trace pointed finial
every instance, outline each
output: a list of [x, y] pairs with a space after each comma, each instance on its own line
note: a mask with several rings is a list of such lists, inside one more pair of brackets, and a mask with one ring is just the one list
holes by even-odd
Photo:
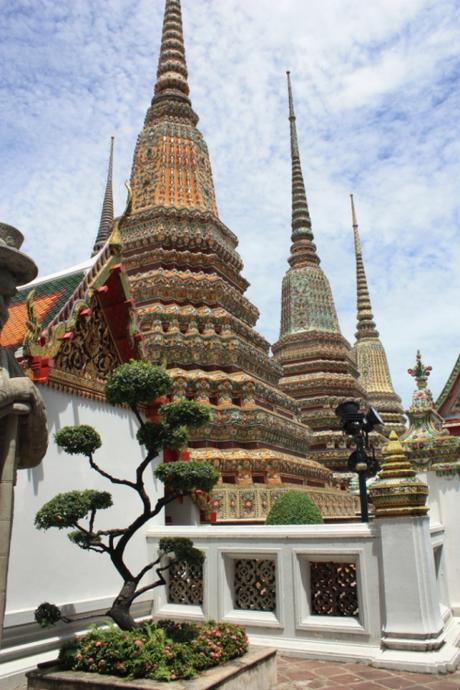
[[291, 254], [289, 261], [291, 267], [299, 267], [310, 264], [319, 265], [320, 261], [313, 240], [312, 228], [306, 195], [300, 159], [293, 99], [290, 71], [287, 72], [289, 111], [292, 176], [292, 233], [291, 238], [293, 243], [291, 247]]
[[92, 256], [98, 253], [102, 248], [109, 238], [114, 217], [113, 197], [112, 186], [113, 162], [114, 136], [112, 136], [111, 139], [109, 160], [107, 178], [105, 191], [100, 220], [99, 228], [96, 240], [93, 249]]
[[354, 202], [354, 198], [352, 192], [350, 195], [352, 215], [352, 225], [354, 233], [355, 250], [356, 254], [362, 254], [362, 252], [359, 234], [358, 226], [355, 209]]
[[432, 370], [432, 366], [428, 365], [424, 365], [422, 361], [420, 350], [417, 350], [416, 359], [416, 363], [413, 369], [408, 369], [408, 374], [415, 378], [418, 389], [427, 389], [427, 381], [430, 374]]
[[171, 115], [176, 117], [180, 120], [196, 125], [198, 117], [192, 109], [189, 97], [188, 74], [187, 69], [183, 34], [181, 5], [180, 0], [166, 0], [164, 13], [162, 37], [154, 95], [146, 120], [149, 122], [153, 120], [157, 121]]
[[359, 340], [366, 338], [378, 338], [379, 336], [374, 319], [362, 254], [362, 252], [353, 194], [350, 194], [352, 215], [352, 224], [354, 236], [354, 241], [356, 265], [357, 291], [357, 330], [355, 334], [356, 339]]

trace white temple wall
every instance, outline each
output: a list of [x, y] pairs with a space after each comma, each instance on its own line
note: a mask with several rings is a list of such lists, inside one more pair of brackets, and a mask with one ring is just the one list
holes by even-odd
[[458, 475], [450, 476], [438, 476], [433, 472], [428, 472], [422, 476], [429, 486], [429, 494], [430, 516], [431, 520], [441, 523], [444, 528], [444, 542], [437, 566], [445, 580], [446, 594], [449, 606], [455, 616], [460, 616], [460, 479]]
[[[103, 469], [118, 477], [133, 477], [134, 470], [143, 455], [135, 437], [138, 425], [129, 411], [79, 396], [71, 396], [41, 385], [47, 410], [50, 439], [48, 451], [41, 465], [35, 469], [19, 472], [15, 492], [15, 508], [10, 557], [5, 624], [6, 644], [9, 627], [32, 623], [34, 609], [45, 600], [63, 607], [68, 614], [106, 609], [121, 586], [121, 580], [106, 555], [81, 550], [67, 538], [68, 529], [59, 530], [52, 528], [46, 531], [37, 530], [34, 526], [35, 514], [44, 504], [58, 493], [89, 488], [108, 491], [112, 494], [114, 504], [110, 509], [99, 511], [96, 521], [96, 528], [124, 526], [140, 512], [141, 504], [138, 495], [128, 487], [114, 485], [91, 469], [86, 458], [80, 455], [68, 455], [56, 446], [53, 434], [65, 425], [86, 424], [93, 426], [101, 434], [102, 446], [95, 454], [95, 460]], [[136, 536], [127, 552], [129, 565], [136, 571], [147, 563], [148, 551], [145, 544], [145, 527]], [[152, 497], [162, 496], [163, 485], [155, 479], [151, 470], [146, 473], [146, 485]], [[161, 514], [148, 524], [163, 524], [165, 517]]]
[[146, 533], [152, 556], [157, 555], [159, 540], [165, 536], [189, 537], [205, 556], [202, 570], [196, 566], [187, 574], [180, 569], [167, 572], [168, 587], [154, 590], [153, 617], [200, 621], [209, 618], [245, 625], [252, 643], [273, 647], [288, 654], [337, 661], [347, 659], [383, 667], [425, 672], [443, 672], [454, 669], [460, 660], [460, 624], [442, 604], [442, 579], [437, 575], [433, 553], [443, 546], [444, 531], [442, 525], [430, 524], [427, 517], [374, 520], [371, 524], [354, 523], [276, 526], [258, 525], [215, 525], [195, 527], [153, 527]]

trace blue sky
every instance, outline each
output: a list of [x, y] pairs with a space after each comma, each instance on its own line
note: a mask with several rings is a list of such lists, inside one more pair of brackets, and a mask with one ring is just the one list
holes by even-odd
[[[221, 219], [239, 236], [245, 276], [252, 284], [247, 294], [262, 312], [258, 328], [272, 343], [278, 337], [280, 286], [290, 246], [290, 170], [285, 69], [292, 71], [301, 156], [317, 248], [332, 285], [343, 333], [353, 341], [355, 314], [355, 284], [353, 246], [348, 195], [354, 193], [362, 237], [364, 257], [377, 325], [388, 354], [394, 383], [407, 406], [413, 385], [405, 370], [414, 363], [416, 348], [433, 367], [431, 382], [434, 395], [440, 392], [460, 349], [460, 123], [459, 59], [460, 5], [456, 0], [255, 0], [182, 0], [192, 101], [209, 147]], [[123, 180], [129, 177], [134, 144], [151, 97], [160, 40], [163, 0], [0, 0], [4, 26], [0, 48], [1, 161], [2, 220], [18, 226], [26, 236], [25, 249], [35, 257], [42, 275], [85, 260], [90, 253], [98, 225], [110, 136], [116, 135], [114, 192], [117, 213], [125, 206]]]

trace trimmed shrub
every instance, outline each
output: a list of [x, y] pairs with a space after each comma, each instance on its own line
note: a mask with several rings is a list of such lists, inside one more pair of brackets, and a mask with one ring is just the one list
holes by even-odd
[[86, 456], [91, 456], [97, 449], [101, 447], [101, 438], [97, 431], [92, 427], [88, 425], [80, 425], [78, 426], [65, 426], [55, 433], [54, 437], [57, 445], [69, 454], [82, 454]]
[[209, 410], [206, 406], [196, 402], [185, 399], [161, 406], [160, 411], [161, 416], [168, 426], [175, 427], [186, 426], [190, 428], [197, 428], [203, 426], [209, 422], [211, 417]]
[[196, 489], [209, 493], [216, 483], [219, 475], [218, 471], [211, 464], [197, 461], [177, 461], [160, 465], [155, 468], [154, 472], [157, 478], [168, 486], [172, 491], [185, 492], [189, 492]]
[[83, 491], [73, 491], [57, 495], [43, 506], [37, 513], [35, 519], [35, 526], [39, 529], [45, 530], [54, 527], [61, 529], [75, 526], [78, 521], [86, 517], [89, 512], [93, 510], [108, 509], [112, 504], [112, 498], [110, 493], [93, 490], [85, 490]]
[[122, 404], [133, 405], [141, 403], [147, 403], [167, 393], [171, 385], [171, 379], [164, 369], [153, 365], [147, 362], [131, 360], [131, 361], [118, 367], [108, 376], [105, 387], [105, 393], [107, 401], [112, 404]]
[[323, 519], [320, 510], [312, 499], [304, 492], [292, 490], [282, 494], [275, 502], [267, 516], [266, 521], [266, 525], [310, 524], [316, 524], [323, 523]]

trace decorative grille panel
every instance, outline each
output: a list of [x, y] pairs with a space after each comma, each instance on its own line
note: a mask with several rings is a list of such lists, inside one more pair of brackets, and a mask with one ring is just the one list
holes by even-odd
[[311, 574], [311, 606], [313, 615], [359, 617], [356, 569], [356, 563], [318, 562], [310, 562]]
[[202, 564], [192, 566], [175, 560], [172, 564], [169, 570], [168, 599], [168, 603], [176, 604], [199, 605], [203, 604], [203, 568]]
[[275, 611], [276, 605], [276, 577], [275, 562], [271, 560], [247, 559], [237, 559], [234, 565], [234, 578], [235, 608], [244, 610]]

